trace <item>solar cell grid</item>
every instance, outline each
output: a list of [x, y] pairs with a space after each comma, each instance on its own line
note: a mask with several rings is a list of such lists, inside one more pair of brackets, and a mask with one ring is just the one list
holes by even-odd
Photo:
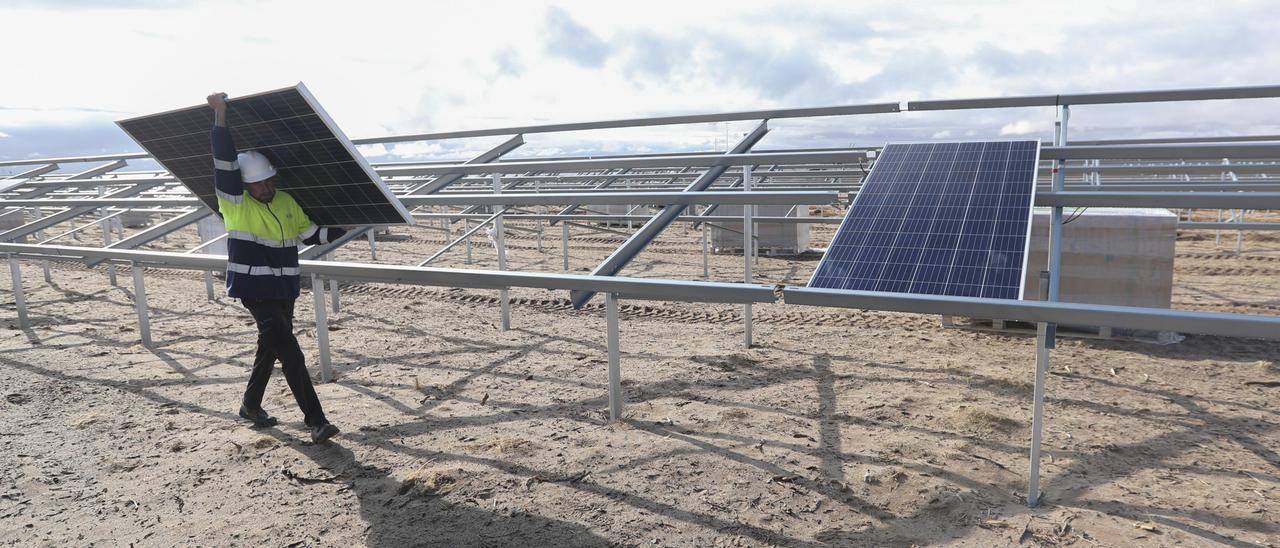
[[[323, 225], [354, 225], [413, 224], [410, 215], [309, 94], [303, 84], [294, 87], [233, 99], [228, 102], [228, 125], [239, 151], [257, 150], [269, 158], [278, 171], [278, 187], [294, 196], [315, 223]], [[213, 210], [217, 211], [209, 133], [213, 122], [213, 110], [203, 105], [116, 122], [122, 129]]]
[[1039, 146], [1037, 141], [887, 144], [852, 204], [809, 283], [809, 287], [1020, 299]]

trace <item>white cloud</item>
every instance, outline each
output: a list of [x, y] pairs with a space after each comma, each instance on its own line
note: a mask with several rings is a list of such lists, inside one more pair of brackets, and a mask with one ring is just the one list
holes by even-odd
[[9, 128], [67, 125], [90, 123], [109, 123], [114, 119], [125, 117], [125, 113], [82, 108], [71, 108], [54, 106], [35, 108], [8, 108], [0, 105], [0, 127]]
[[6, 138], [10, 137], [10, 135], [1, 131], [0, 132], [0, 138]]
[[369, 144], [367, 145], [357, 145], [356, 148], [361, 154], [367, 157], [386, 156], [389, 152], [384, 144]]
[[1036, 124], [1028, 120], [1020, 120], [1003, 125], [999, 131], [999, 135], [1024, 135], [1036, 132], [1042, 130], [1042, 124]]
[[412, 142], [410, 143], [398, 143], [393, 145], [388, 152], [389, 155], [402, 158], [431, 158], [442, 153], [445, 149], [441, 144], [434, 142]]

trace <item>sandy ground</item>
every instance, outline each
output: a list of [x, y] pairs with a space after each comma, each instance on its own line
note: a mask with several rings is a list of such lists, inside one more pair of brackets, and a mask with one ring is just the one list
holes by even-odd
[[[311, 445], [283, 378], [274, 377], [264, 406], [282, 420], [279, 428], [252, 429], [234, 415], [252, 358], [255, 332], [247, 312], [226, 297], [208, 302], [201, 273], [147, 271], [155, 347], [140, 346], [127, 271], [112, 288], [104, 269], [57, 263], [47, 284], [37, 262], [22, 265], [33, 329], [17, 327], [7, 269], [0, 276], [4, 313], [0, 342], [0, 544], [31, 546], [407, 546], [594, 545], [739, 546], [1077, 545], [1082, 546], [1280, 546], [1280, 344], [1195, 335], [1176, 345], [1064, 339], [1054, 352], [1047, 399], [1041, 507], [1025, 507], [1033, 339], [941, 328], [936, 317], [778, 305], [756, 306], [755, 347], [743, 349], [741, 306], [624, 301], [621, 329], [626, 420], [607, 423], [604, 317], [598, 302], [586, 311], [568, 310], [563, 293], [513, 289], [512, 331], [499, 331], [495, 292], [375, 285], [344, 286], [341, 312], [330, 317], [337, 382], [317, 386], [329, 417], [344, 430], [332, 443]], [[1204, 233], [1179, 240], [1175, 296], [1176, 307], [1272, 314], [1280, 307], [1280, 237], [1256, 236], [1235, 256], [1233, 238]], [[699, 280], [702, 268], [698, 233], [673, 228], [624, 273]], [[401, 228], [379, 243], [379, 263], [420, 261], [443, 241], [443, 234]], [[513, 270], [560, 271], [558, 228], [548, 231], [542, 253], [531, 236], [511, 238]], [[574, 232], [571, 271], [587, 270], [613, 249], [619, 236]], [[817, 260], [764, 257], [756, 271], [760, 280], [804, 284]], [[303, 291], [296, 328], [314, 372], [317, 358], [310, 293]], [[731, 280], [741, 275], [741, 256], [712, 256], [712, 279]], [[338, 259], [370, 261], [367, 244], [343, 249]], [[493, 250], [476, 247], [474, 268], [493, 268]], [[194, 235], [183, 233], [151, 248], [181, 249]], [[814, 244], [825, 244], [833, 227], [815, 228]], [[459, 247], [441, 265], [464, 267]]]

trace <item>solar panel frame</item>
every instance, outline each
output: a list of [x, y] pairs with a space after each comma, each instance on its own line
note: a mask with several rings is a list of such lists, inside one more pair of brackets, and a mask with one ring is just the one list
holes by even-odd
[[[280, 176], [279, 188], [291, 193], [316, 224], [375, 226], [415, 224], [413, 217], [350, 140], [323, 109], [303, 83], [293, 86], [237, 97], [228, 101], [228, 123], [240, 151], [257, 150], [268, 155]], [[212, 109], [205, 104], [115, 121], [118, 126], [213, 211], [218, 211], [213, 181], [214, 172], [209, 134], [213, 121]], [[335, 187], [342, 187], [342, 194], [333, 193]]]
[[[1033, 140], [1013, 141], [957, 141], [893, 142], [885, 144], [880, 157], [851, 203], [828, 248], [806, 285], [839, 289], [1011, 298], [1025, 298], [1025, 270], [1027, 266], [1040, 143]], [[917, 176], [908, 197], [878, 188], [900, 186], [905, 183], [893, 180], [893, 173], [877, 176], [887, 170], [896, 170], [918, 153], [913, 147], [929, 146], [929, 154], [954, 145], [954, 157], [946, 164], [948, 177], [960, 161], [956, 159], [964, 148], [977, 146], [979, 155], [990, 145], [1007, 144], [1006, 169], [1002, 170], [997, 193], [980, 193], [978, 187], [983, 163], [980, 156], [973, 166], [972, 179], [967, 185], [966, 202], [962, 208], [953, 203], [943, 204], [944, 196], [958, 196], [949, 178], [925, 180], [930, 163], [926, 157], [920, 169], [910, 172]], [[929, 243], [953, 237], [947, 273], [939, 282], [918, 278], [923, 269], [942, 266], [922, 260], [929, 250], [946, 252], [948, 248], [928, 247]], [[985, 247], [962, 246], [963, 230], [976, 206], [981, 214], [982, 209], [991, 209], [990, 232], [969, 235], [989, 238]], [[962, 252], [987, 254], [981, 265], [982, 279], [979, 284], [956, 284], [954, 270]], [[916, 200], [921, 188], [929, 185], [941, 185], [940, 191], [923, 195], [933, 203], [922, 210], [930, 213], [928, 230], [924, 233], [907, 231], [911, 210], [920, 205]], [[1014, 203], [1019, 208], [1025, 207], [1025, 218], [1007, 219], [1023, 222], [1023, 230], [1016, 234], [1001, 229], [1008, 224], [1000, 222], [1009, 198], [1021, 199], [1025, 195], [1025, 205]], [[1021, 262], [1016, 269], [992, 264], [997, 255], [997, 242], [1006, 247], [1001, 253], [1010, 253], [1016, 250], [1007, 248], [1013, 237], [1021, 237]], [[1015, 160], [1014, 155], [1034, 151], [1029, 161], [1019, 158], [1019, 173], [1029, 175], [1025, 193], [1008, 193], [1008, 186], [1024, 183], [1007, 180], [1011, 172], [1007, 163]], [[948, 209], [964, 212], [961, 218], [941, 217], [943, 223], [959, 223], [955, 230], [935, 231], [934, 226], [939, 219], [939, 212]], [[911, 263], [894, 262], [889, 259], [904, 250], [917, 253]], [[890, 267], [901, 273], [903, 267], [909, 268], [912, 276], [903, 286], [902, 276], [884, 277]], [[868, 219], [854, 214], [872, 199], [875, 217]], [[916, 246], [896, 245], [904, 233], [919, 237]], [[889, 246], [873, 246], [873, 233], [893, 239]], [[988, 279], [994, 269], [1002, 279], [1010, 278], [1005, 285], [988, 284]], [[1015, 279], [1017, 286], [1017, 296], [1008, 295], [1008, 290], [993, 296], [997, 289], [1012, 289]], [[881, 210], [901, 208], [901, 213], [880, 218]], [[873, 260], [859, 260], [869, 248], [880, 248], [871, 251]], [[952, 291], [952, 285], [971, 287], [963, 291]], [[883, 221], [897, 226], [886, 232]], [[989, 205], [973, 204], [975, 196]], [[983, 218], [973, 217], [973, 224], [986, 222]], [[965, 262], [971, 262], [981, 255], [969, 255]], [[977, 265], [960, 265], [964, 269], [975, 269]], [[877, 275], [869, 277], [865, 273], [877, 269]], [[848, 258], [840, 254], [858, 253]], [[841, 275], [830, 276], [833, 269]], [[852, 239], [858, 243], [840, 243]]]

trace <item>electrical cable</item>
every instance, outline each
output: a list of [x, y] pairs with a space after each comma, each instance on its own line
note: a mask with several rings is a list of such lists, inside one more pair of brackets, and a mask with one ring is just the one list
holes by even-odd
[[1083, 208], [1077, 208], [1067, 220], [1063, 221], [1063, 225], [1067, 224], [1079, 218], [1082, 214], [1090, 208], [1085, 207]]

